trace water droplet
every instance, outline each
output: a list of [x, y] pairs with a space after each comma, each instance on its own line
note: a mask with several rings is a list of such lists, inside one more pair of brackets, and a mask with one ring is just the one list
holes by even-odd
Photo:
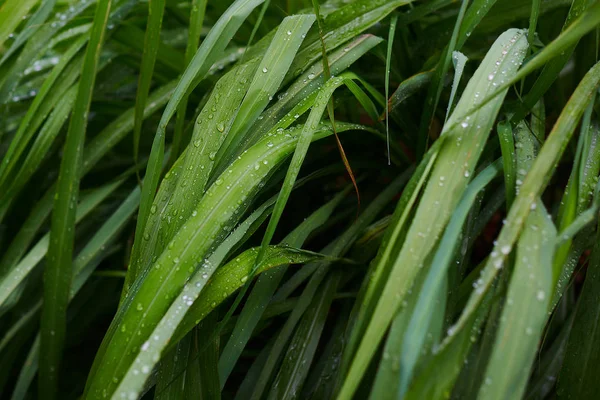
[[536, 297], [539, 301], [543, 301], [545, 298], [545, 292], [541, 290], [539, 290], [536, 295]]
[[268, 69], [265, 67], [263, 67], [262, 71], [263, 73], [267, 73]]

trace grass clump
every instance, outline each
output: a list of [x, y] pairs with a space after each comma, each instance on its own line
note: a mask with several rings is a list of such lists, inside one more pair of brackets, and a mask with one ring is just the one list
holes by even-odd
[[0, 397], [8, 399], [363, 399], [588, 399], [600, 390], [595, 368], [600, 357], [598, 208], [600, 203], [599, 171], [600, 2], [580, 0], [524, 1], [375, 0], [325, 1], [205, 0], [0, 0]]

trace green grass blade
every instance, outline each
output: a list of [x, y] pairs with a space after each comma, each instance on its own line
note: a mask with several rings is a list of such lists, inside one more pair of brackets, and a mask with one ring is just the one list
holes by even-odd
[[[570, 46], [566, 46], [555, 58], [546, 64], [530, 90], [523, 98], [523, 103], [513, 117], [513, 121], [517, 122], [524, 118], [526, 114], [550, 87], [566, 64], [570, 58], [577, 44], [578, 40], [574, 40]], [[574, 0], [571, 5], [568, 15], [563, 26], [563, 32], [583, 13], [589, 3], [587, 0]], [[532, 10], [532, 16], [530, 21], [533, 21], [534, 13]], [[530, 32], [529, 36], [533, 35]]]
[[71, 118], [57, 185], [48, 252], [48, 262], [44, 271], [44, 302], [41, 319], [41, 339], [39, 383], [40, 391], [49, 399], [56, 398], [59, 372], [65, 336], [66, 322], [66, 312], [72, 276], [72, 256], [74, 239], [75, 213], [75, 204], [78, 198], [80, 169], [88, 115], [96, 73], [97, 66], [111, 4], [110, 0], [100, 0], [97, 7], [89, 43], [86, 52], [77, 97]]
[[498, 122], [497, 129], [503, 161], [503, 167], [506, 192], [506, 206], [509, 210], [515, 197], [517, 175], [517, 163], [515, 157], [515, 149], [513, 131], [510, 123], [506, 121]]
[[[397, 24], [398, 16], [394, 15], [391, 20], [390, 23], [387, 48], [386, 64], [385, 75], [385, 97], [389, 102], [389, 80], [391, 59], [392, 55], [393, 43], [394, 38]], [[388, 165], [390, 164], [389, 125], [389, 109], [387, 106], [385, 110], [386, 130], [387, 147], [388, 161]]]
[[443, 282], [451, 262], [463, 226], [477, 196], [501, 171], [501, 165], [498, 160], [480, 173], [467, 188], [448, 225], [440, 242], [420, 292], [413, 312], [405, 332], [401, 350], [399, 354], [400, 366], [400, 386], [399, 397], [404, 395], [413, 377], [418, 359], [423, 350], [430, 321], [430, 316], [434, 314], [434, 310], [438, 293], [443, 292]]
[[181, 77], [168, 103], [159, 123], [150, 155], [141, 199], [135, 238], [134, 247], [138, 247], [145, 231], [145, 226], [148, 219], [162, 170], [164, 154], [166, 128], [169, 121], [175, 113], [180, 103], [183, 99], [207, 73], [210, 67], [219, 57], [237, 30], [253, 9], [265, 0], [238, 0], [232, 4], [213, 27]]
[[[470, 323], [476, 310], [489, 290], [494, 280], [497, 275], [521, 232], [524, 223], [535, 201], [547, 184], [554, 170], [557, 161], [562, 154], [580, 119], [600, 84], [600, 64], [596, 64], [585, 76], [571, 97], [553, 128], [520, 189], [494, 247], [493, 256], [489, 258], [481, 275], [481, 282], [477, 291], [472, 294], [460, 317], [455, 326], [455, 331], [461, 331]], [[452, 342], [452, 336], [441, 345], [445, 346]]]
[[248, 130], [265, 108], [276, 93], [292, 62], [307, 32], [315, 20], [315, 15], [300, 15], [285, 18], [280, 25], [270, 45], [260, 63], [249, 87], [246, 95], [230, 127], [227, 127], [228, 133], [216, 156], [217, 171], [221, 171], [229, 162], [244, 149], [239, 145], [244, 142]]
[[165, 4], [165, 0], [150, 0], [148, 4], [148, 17], [144, 40], [143, 53], [137, 89], [135, 111], [133, 138], [133, 149], [134, 161], [137, 165], [139, 154], [139, 146], [143, 116], [144, 111], [152, 80], [160, 39], [160, 32], [163, 19]]
[[493, 399], [522, 398], [542, 334], [546, 322], [553, 282], [551, 266], [552, 262], [556, 229], [540, 201], [528, 218], [517, 246], [516, 261], [506, 297], [506, 302], [502, 314], [491, 356], [486, 369], [484, 384], [480, 387], [478, 399]]
[[9, 36], [9, 34], [12, 34], [20, 23], [22, 18], [26, 16], [30, 9], [36, 4], [38, 0], [5, 0], [0, 7], [0, 48], [2, 48], [4, 43]]
[[[245, 283], [258, 253], [257, 249], [250, 249], [216, 272], [205, 287], [203, 285], [206, 280], [204, 271], [200, 270], [189, 282], [172, 305], [147, 341], [142, 344], [141, 349], [119, 386], [115, 391], [115, 394], [129, 396], [133, 393], [139, 394], [151, 368], [158, 362], [161, 353], [168, 343], [173, 332], [185, 313], [180, 311], [185, 307], [190, 307], [193, 303], [201, 313], [201, 318], [207, 315], [221, 302]], [[280, 265], [290, 263], [303, 263], [318, 257], [315, 253], [304, 252], [289, 248], [282, 248], [272, 247], [269, 256], [261, 266], [262, 271]]]
[[56, 3], [56, 0], [42, 0], [40, 7], [35, 12], [33, 16], [28, 20], [26, 25], [16, 38], [8, 50], [5, 52], [0, 60], [0, 67], [12, 55], [35, 33], [46, 20], [52, 11]]
[[[459, 102], [444, 128], [443, 135], [448, 136], [441, 148], [422, 198], [401, 250], [393, 264], [392, 270], [374, 311], [339, 395], [340, 400], [351, 398], [393, 317], [434, 244], [430, 238], [437, 237], [446, 225], [467, 184], [492, 125], [501, 105], [501, 98], [478, 113], [471, 115], [466, 113], [473, 103], [493, 90], [499, 81], [514, 75], [523, 58], [527, 45], [523, 32], [518, 30], [509, 30], [498, 38], [469, 82]], [[456, 160], [465, 160], [461, 166], [454, 167]], [[506, 75], [496, 73], [506, 70]], [[440, 202], [442, 198], [447, 200]]]

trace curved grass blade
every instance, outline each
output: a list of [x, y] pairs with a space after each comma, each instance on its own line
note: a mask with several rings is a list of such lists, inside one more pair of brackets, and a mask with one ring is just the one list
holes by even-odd
[[518, 243], [516, 261], [507, 294], [507, 300], [503, 310], [491, 356], [486, 369], [485, 380], [479, 391], [478, 399], [493, 399], [522, 398], [525, 391], [527, 382], [547, 318], [553, 282], [551, 265], [554, 252], [554, 242], [556, 235], [556, 228], [539, 200], [538, 205], [529, 216]]
[[[132, 397], [133, 393], [137, 398], [150, 371], [160, 358], [161, 353], [168, 343], [173, 332], [185, 313], [183, 309], [195, 304], [200, 313], [201, 318], [207, 315], [221, 302], [245, 283], [258, 253], [257, 249], [250, 249], [243, 253], [231, 262], [216, 271], [206, 285], [201, 284], [207, 279], [202, 271], [198, 271], [185, 287], [156, 327], [147, 341], [142, 344], [141, 350], [117, 389], [114, 393]], [[319, 257], [317, 254], [298, 250], [286, 247], [271, 247], [268, 256], [261, 265], [261, 272], [269, 268], [288, 263], [304, 263]]]
[[86, 51], [76, 100], [71, 118], [57, 185], [48, 252], [48, 262], [44, 271], [44, 300], [41, 319], [41, 339], [39, 383], [40, 390], [49, 400], [57, 397], [58, 376], [64, 343], [66, 324], [66, 311], [72, 277], [72, 255], [74, 243], [75, 206], [78, 197], [80, 169], [88, 115], [96, 74], [97, 66], [111, 4], [111, 0], [99, 0], [95, 15], [90, 38]]
[[[258, 190], [261, 182], [269, 176], [273, 169], [286, 158], [294, 148], [298, 138], [296, 134], [302, 127], [290, 132], [285, 131], [259, 142], [245, 153], [209, 188], [195, 210], [149, 269], [137, 279], [118, 311], [98, 353], [88, 380], [85, 395], [88, 398], [100, 397], [104, 391], [113, 393], [136, 355], [133, 350], [137, 350], [153, 330], [192, 274], [204, 266], [213, 270], [217, 267], [205, 263], [206, 259], [226, 237], [231, 226], [239, 220], [241, 211], [245, 210], [247, 203]], [[325, 126], [322, 126], [314, 140], [330, 135], [331, 131]], [[266, 144], [273, 143], [271, 147]]]
[[[393, 263], [390, 274], [371, 317], [339, 395], [340, 400], [351, 398], [379, 344], [420, 268], [435, 244], [431, 238], [437, 237], [444, 228], [467, 185], [469, 177], [474, 169], [480, 154], [503, 100], [503, 95], [476, 114], [466, 114], [472, 104], [493, 90], [499, 82], [516, 74], [517, 69], [523, 59], [527, 44], [523, 31], [511, 29], [501, 35], [496, 41], [469, 82], [459, 102], [444, 128], [442, 136], [447, 136], [433, 167], [429, 181], [399, 254]], [[465, 160], [462, 165], [456, 167], [456, 160]], [[497, 73], [506, 70], [506, 75]], [[441, 197], [447, 201], [440, 202]]]
[[[512, 120], [516, 123], [523, 119], [529, 111], [552, 85], [572, 55], [579, 40], [575, 40], [570, 46], [566, 47], [552, 60], [545, 64], [542, 71], [536, 80], [533, 86], [523, 98], [522, 103], [512, 118]], [[586, 0], [574, 0], [571, 5], [570, 9], [562, 29], [563, 32], [583, 13], [590, 2]], [[534, 16], [532, 11], [532, 21]], [[534, 33], [530, 33], [530, 36]]]
[[134, 248], [139, 247], [145, 231], [145, 227], [150, 214], [153, 199], [157, 189], [162, 169], [164, 154], [166, 126], [176, 111], [180, 103], [184, 98], [206, 74], [211, 66], [220, 56], [235, 33], [253, 9], [265, 0], [236, 0], [219, 19], [207, 36], [183, 74], [176, 87], [163, 113], [154, 138], [146, 172], [146, 176], [142, 193], [134, 244]]
[[254, 123], [278, 90], [307, 32], [315, 20], [315, 15], [299, 15], [285, 18], [279, 26], [271, 43], [265, 53], [260, 63], [239, 109], [228, 130], [227, 135], [216, 156], [217, 172], [225, 168], [228, 163], [243, 150], [240, 145], [244, 140], [250, 127]]
[[[497, 88], [468, 111], [467, 114], [471, 114], [485, 106], [497, 96], [522, 79], [537, 69], [543, 67], [549, 61], [556, 57], [575, 43], [582, 37], [600, 24], [600, 2], [595, 2], [575, 21], [553, 41], [526, 63], [511, 79], [507, 79], [497, 85]], [[517, 121], [514, 114], [512, 120]]]
[[[553, 173], [556, 163], [562, 154], [576, 127], [585, 109], [591, 100], [600, 84], [600, 63], [598, 63], [586, 74], [571, 97], [553, 128], [520, 189], [510, 210], [493, 250], [493, 256], [489, 258], [481, 274], [479, 289], [472, 294], [459, 319], [453, 328], [455, 332], [463, 332], [466, 326], [470, 325], [476, 311], [491, 287], [494, 280], [521, 231], [525, 220], [529, 214], [536, 199], [544, 189]], [[449, 337], [442, 343], [442, 347], [450, 346], [454, 337]]]
[[393, 112], [399, 105], [425, 87], [431, 82], [434, 71], [427, 71], [418, 73], [408, 78], [401, 82], [388, 101], [388, 106], [389, 112]]
[[479, 174], [467, 188], [460, 202], [457, 206], [447, 227], [437, 249], [426, 278], [420, 290], [417, 302], [405, 332], [401, 350], [399, 354], [400, 366], [400, 379], [399, 398], [404, 395], [413, 377], [419, 356], [428, 349], [423, 349], [430, 322], [430, 316], [434, 314], [434, 310], [438, 293], [443, 292], [443, 282], [453, 257], [461, 231], [469, 212], [473, 205], [478, 195], [501, 171], [501, 163], [496, 161]]

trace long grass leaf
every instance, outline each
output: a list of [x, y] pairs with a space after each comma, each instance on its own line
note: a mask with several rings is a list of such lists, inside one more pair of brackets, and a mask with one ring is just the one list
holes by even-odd
[[[392, 270], [374, 311], [339, 395], [340, 399], [351, 398], [365, 370], [386, 330], [419, 270], [433, 246], [433, 241], [426, 238], [437, 237], [445, 226], [454, 208], [463, 192], [473, 171], [481, 150], [501, 105], [501, 99], [496, 99], [496, 103], [487, 106], [476, 115], [469, 115], [465, 112], [486, 93], [492, 92], [499, 81], [504, 79], [504, 74], [496, 74], [501, 70], [506, 72], [506, 76], [513, 76], [523, 58], [527, 45], [523, 32], [516, 30], [509, 30], [498, 38], [469, 82], [459, 102], [444, 128], [443, 134], [448, 136], [440, 151], [426, 188], [401, 250], [393, 264]], [[454, 167], [456, 160], [464, 161], [460, 167]], [[439, 201], [440, 197], [446, 199], [443, 203]], [[452, 128], [457, 122], [459, 127]]]
[[48, 252], [48, 262], [44, 271], [44, 302], [41, 319], [41, 339], [39, 383], [41, 393], [49, 399], [57, 398], [58, 377], [65, 337], [66, 323], [66, 312], [72, 276], [72, 258], [76, 212], [74, 206], [78, 199], [80, 170], [88, 115], [96, 73], [97, 66], [111, 4], [111, 0], [99, 0], [82, 70], [80, 83], [67, 137], [57, 185]]

